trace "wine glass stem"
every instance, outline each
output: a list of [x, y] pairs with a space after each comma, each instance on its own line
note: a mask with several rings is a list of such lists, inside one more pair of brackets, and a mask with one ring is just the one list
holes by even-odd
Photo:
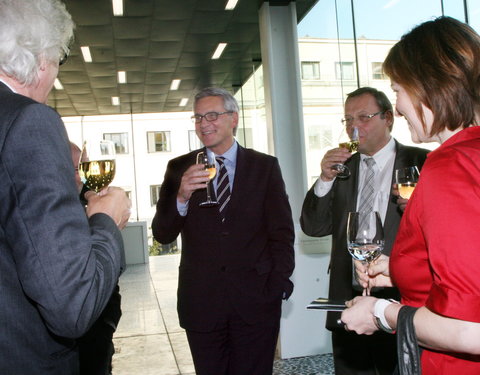
[[[370, 296], [370, 290], [369, 279], [367, 279], [367, 286], [363, 291], [362, 295], [365, 296]], [[367, 269], [365, 272], [368, 278], [368, 266]]]
[[210, 186], [210, 181], [208, 181], [206, 187], [207, 191], [206, 189], [207, 195], [207, 201], [209, 202], [211, 201]]

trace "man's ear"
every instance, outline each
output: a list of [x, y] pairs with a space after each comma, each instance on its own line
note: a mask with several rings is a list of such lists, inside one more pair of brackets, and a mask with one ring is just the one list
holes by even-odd
[[391, 110], [387, 110], [384, 114], [384, 117], [390, 130], [392, 129], [394, 121], [394, 116], [392, 111]]
[[238, 126], [239, 118], [238, 112], [234, 112], [232, 113], [233, 123], [234, 124], [233, 128], [236, 128]]

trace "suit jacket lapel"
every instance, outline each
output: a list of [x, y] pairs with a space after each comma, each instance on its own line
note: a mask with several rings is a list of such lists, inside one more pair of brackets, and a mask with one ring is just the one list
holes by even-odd
[[248, 183], [248, 168], [245, 167], [249, 163], [248, 156], [243, 147], [238, 144], [236, 165], [234, 179], [231, 186], [231, 199], [228, 205], [228, 210], [227, 215], [228, 219], [235, 217], [234, 211], [236, 211], [241, 198], [242, 193], [240, 193], [242, 186], [245, 186], [245, 183]]
[[356, 211], [357, 203], [357, 194], [359, 182], [358, 179], [360, 162], [361, 158], [359, 153], [355, 153], [351, 158], [351, 162], [347, 164], [350, 170], [351, 174], [347, 179], [347, 183], [345, 188], [347, 193], [345, 194], [347, 201], [345, 206], [350, 212]]

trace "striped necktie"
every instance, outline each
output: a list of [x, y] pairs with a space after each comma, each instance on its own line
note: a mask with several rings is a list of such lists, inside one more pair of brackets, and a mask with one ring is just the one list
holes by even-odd
[[219, 203], [219, 211], [222, 217], [222, 223], [225, 219], [225, 214], [227, 205], [230, 200], [231, 194], [229, 180], [227, 170], [224, 163], [224, 157], [216, 157], [216, 161], [218, 162], [219, 166], [219, 171], [217, 181], [217, 200]]
[[374, 171], [375, 161], [371, 156], [362, 160], [366, 163], [367, 167], [365, 171], [365, 182], [360, 194], [360, 202], [358, 206], [358, 211], [360, 214], [360, 221], [359, 228], [363, 228], [365, 224], [365, 215], [362, 215], [362, 213], [368, 213], [373, 211], [373, 200], [375, 191], [374, 186]]

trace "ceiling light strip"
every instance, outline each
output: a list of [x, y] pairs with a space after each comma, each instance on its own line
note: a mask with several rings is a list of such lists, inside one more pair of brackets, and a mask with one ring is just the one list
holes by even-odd
[[113, 14], [115, 16], [123, 16], [124, 13], [123, 0], [112, 0]]
[[227, 45], [227, 43], [219, 43], [212, 57], [212, 59], [219, 59], [221, 56], [223, 52]]
[[118, 106], [120, 105], [120, 101], [119, 97], [114, 96], [114, 97], [111, 98], [112, 102], [113, 107], [114, 106]]
[[182, 98], [180, 102], [179, 106], [184, 107], [186, 106], [188, 102], [188, 98]]
[[64, 88], [62, 84], [58, 78], [55, 78], [54, 85], [55, 89], [59, 90], [63, 90]]
[[181, 80], [179, 79], [173, 79], [171, 83], [170, 90], [178, 90]]
[[236, 7], [238, 0], [229, 0], [226, 5], [225, 10], [232, 10]]
[[118, 71], [117, 78], [118, 76], [118, 83], [123, 84], [125, 84], [127, 81], [126, 72], [124, 71]]
[[87, 46], [82, 46], [81, 49], [81, 53], [82, 51], [83, 58], [86, 63], [90, 63], [94, 60], [92, 60], [92, 56], [90, 50], [91, 49]]

